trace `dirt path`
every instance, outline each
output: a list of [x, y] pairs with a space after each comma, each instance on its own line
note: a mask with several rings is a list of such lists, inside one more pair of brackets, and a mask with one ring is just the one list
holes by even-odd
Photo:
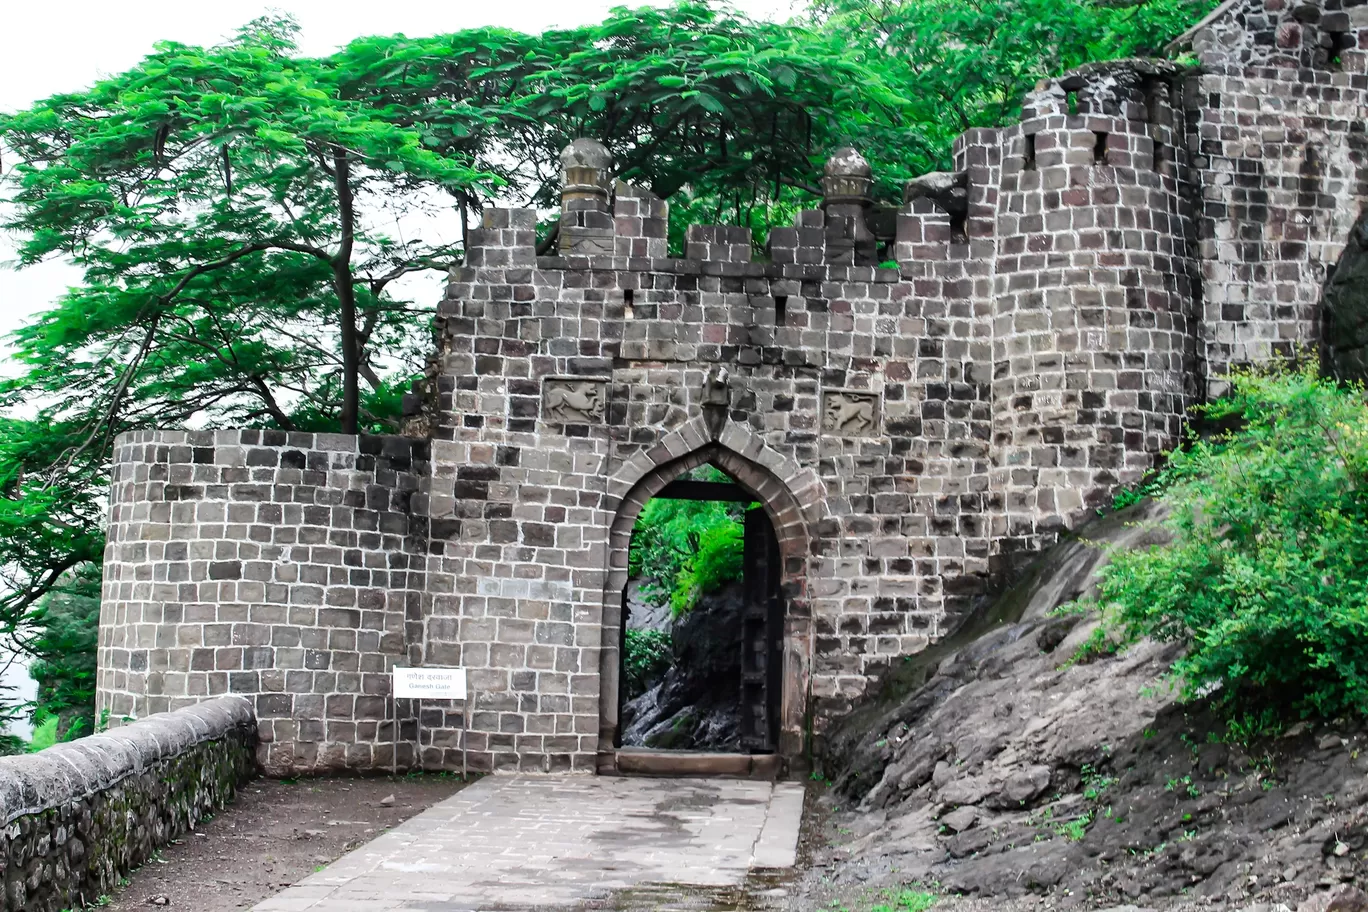
[[224, 912], [247, 909], [462, 788], [460, 776], [428, 775], [408, 778], [257, 780], [246, 785], [232, 806], [164, 850], [136, 872], [103, 908], [123, 912], [160, 907], [205, 912]]

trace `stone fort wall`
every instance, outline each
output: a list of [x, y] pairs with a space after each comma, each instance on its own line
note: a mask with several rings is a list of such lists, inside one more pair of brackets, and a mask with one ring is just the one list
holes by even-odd
[[[780, 541], [785, 608], [780, 753], [795, 763], [892, 658], [917, 651], [952, 628], [1004, 575], [1080, 521], [1178, 441], [1187, 406], [1220, 389], [1219, 371], [1316, 344], [1320, 288], [1368, 194], [1361, 132], [1368, 112], [1366, 6], [1247, 1], [1228, 5], [1185, 39], [1203, 62], [1199, 71], [1138, 60], [1093, 66], [1042, 84], [1027, 99], [1020, 125], [970, 132], [955, 143], [953, 171], [911, 182], [890, 237], [874, 231], [868, 167], [853, 149], [836, 153], [823, 173], [824, 205], [773, 231], [758, 257], [744, 228], [693, 226], [683, 259], [666, 256], [666, 203], [614, 179], [606, 149], [578, 140], [563, 155], [564, 196], [556, 256], [537, 256], [533, 210], [489, 210], [437, 313], [438, 347], [420, 403], [423, 441], [241, 432], [139, 434], [120, 439], [115, 473], [101, 645], [100, 702], [117, 714], [149, 712], [225, 691], [256, 698], [269, 769], [458, 764], [462, 745], [473, 769], [608, 769], [617, 722], [617, 650], [630, 528], [642, 504], [682, 471], [709, 461], [725, 469], [764, 504]], [[468, 732], [456, 707], [389, 706], [385, 671], [396, 662], [467, 666], [475, 695]]]
[[[419, 492], [428, 474], [426, 442], [392, 438], [249, 431], [137, 432], [121, 436], [115, 450], [98, 653], [98, 706], [116, 723], [181, 708], [226, 693], [249, 695], [255, 702], [261, 762], [270, 770], [388, 767], [398, 741], [401, 763], [411, 763], [413, 722], [407, 722], [409, 742], [394, 730], [388, 673], [395, 662], [408, 662], [425, 590], [426, 512]], [[411, 707], [403, 700], [401, 719], [411, 720]]]

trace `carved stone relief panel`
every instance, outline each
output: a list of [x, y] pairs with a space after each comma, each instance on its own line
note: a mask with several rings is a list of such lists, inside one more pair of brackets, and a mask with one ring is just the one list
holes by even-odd
[[822, 430], [829, 434], [851, 437], [874, 436], [878, 434], [879, 398], [877, 393], [865, 391], [841, 390], [826, 390], [823, 395], [822, 406]]
[[549, 421], [571, 424], [601, 423], [605, 416], [607, 395], [607, 381], [599, 379], [565, 378], [547, 378], [543, 385], [543, 417]]

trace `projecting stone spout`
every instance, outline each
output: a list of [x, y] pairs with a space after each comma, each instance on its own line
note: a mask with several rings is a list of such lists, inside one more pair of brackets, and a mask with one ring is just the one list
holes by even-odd
[[920, 197], [928, 199], [945, 212], [953, 216], [965, 216], [968, 210], [967, 172], [962, 171], [954, 172], [932, 172], [909, 180], [904, 188], [903, 201], [905, 205]]

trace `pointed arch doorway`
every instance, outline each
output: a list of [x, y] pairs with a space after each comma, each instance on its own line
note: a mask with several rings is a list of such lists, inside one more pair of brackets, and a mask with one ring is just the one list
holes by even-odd
[[[664, 460], [633, 485], [618, 506], [610, 533], [608, 579], [603, 595], [603, 634], [600, 667], [599, 771], [605, 773], [773, 775], [802, 763], [811, 623], [806, 611], [805, 587], [807, 528], [797, 500], [780, 479], [761, 466], [722, 445], [713, 442], [683, 457]], [[624, 698], [628, 550], [636, 518], [653, 497], [758, 505], [743, 512], [743, 566], [739, 592], [743, 601], [733, 649], [737, 651], [735, 690], [737, 729], [736, 746], [726, 751], [675, 751], [623, 745], [621, 721]], [[709, 464], [727, 476], [719, 481], [702, 481], [688, 477], [692, 470]]]

